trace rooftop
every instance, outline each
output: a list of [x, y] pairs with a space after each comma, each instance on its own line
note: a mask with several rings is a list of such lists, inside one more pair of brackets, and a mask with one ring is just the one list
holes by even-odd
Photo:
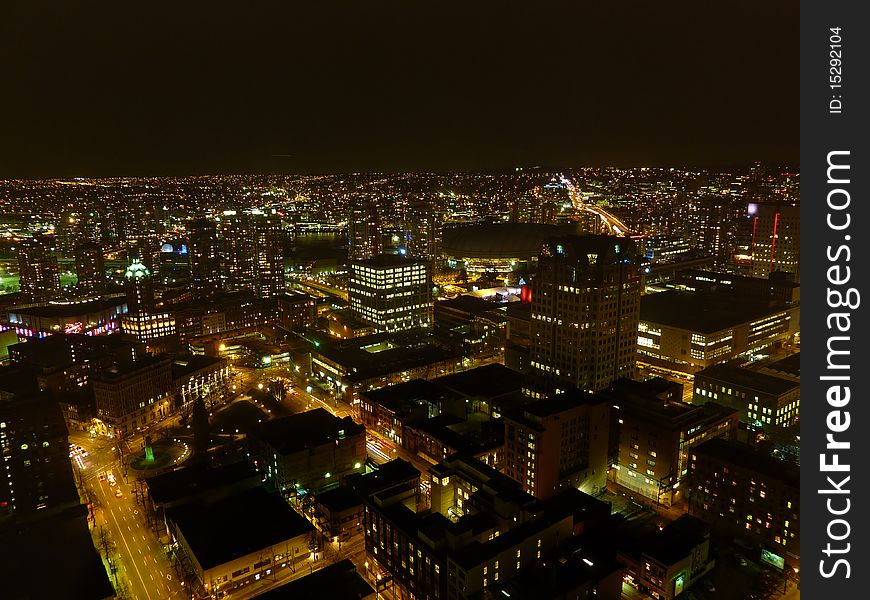
[[396, 385], [363, 392], [361, 396], [385, 407], [397, 414], [403, 414], [412, 408], [421, 404], [431, 404], [439, 407], [444, 400], [459, 399], [459, 395], [433, 382], [422, 379], [414, 379]]
[[260, 477], [247, 462], [238, 462], [220, 466], [213, 466], [208, 463], [196, 463], [181, 469], [154, 476], [146, 480], [150, 494], [156, 504], [163, 504], [170, 503], [213, 490], [228, 486], [234, 485], [246, 479], [252, 479], [252, 483], [259, 484]]
[[351, 262], [352, 266], [358, 265], [373, 268], [386, 268], [427, 264], [427, 261], [413, 258], [405, 255], [395, 254], [382, 254], [372, 258], [361, 260], [355, 260]]
[[640, 321], [658, 324], [701, 333], [713, 333], [755, 320], [761, 317], [779, 312], [784, 309], [770, 307], [766, 302], [736, 301], [731, 293], [691, 293], [671, 290], [663, 292], [641, 296]]
[[477, 314], [504, 309], [505, 305], [495, 303], [485, 299], [469, 295], [461, 295], [454, 298], [436, 301], [434, 305], [436, 313], [440, 309], [445, 308], [473, 314]]
[[551, 237], [575, 233], [577, 228], [576, 224], [562, 226], [534, 223], [492, 223], [450, 228], [444, 231], [442, 247], [444, 255], [461, 258], [508, 259], [515, 258], [526, 260], [538, 256], [542, 245]]
[[724, 383], [778, 396], [788, 393], [800, 387], [799, 383], [788, 379], [738, 366], [726, 364], [717, 364], [696, 373], [695, 377], [709, 378]]
[[8, 309], [9, 314], [22, 314], [50, 318], [76, 316], [93, 313], [103, 310], [114, 308], [126, 304], [127, 300], [125, 294], [114, 294], [96, 298], [88, 298], [77, 301], [44, 303], [27, 305], [13, 306]]
[[[80, 505], [62, 513], [49, 516], [27, 524], [7, 523], [0, 527], [0, 578], [3, 582], [3, 597], [11, 599], [70, 598], [85, 600], [99, 600], [115, 598], [114, 591], [100, 557], [96, 550], [86, 521], [87, 509]], [[50, 577], [46, 575], [46, 565], [51, 565]]]
[[313, 351], [313, 358], [319, 356], [340, 365], [347, 373], [346, 378], [354, 383], [366, 380], [459, 358], [456, 354], [440, 348], [435, 344], [430, 330], [424, 329], [392, 334], [387, 333], [326, 343]]
[[332, 513], [339, 512], [358, 506], [362, 505], [362, 500], [359, 494], [348, 488], [344, 487], [337, 487], [321, 493], [316, 494], [316, 499], [317, 503], [323, 506]]
[[353, 435], [363, 433], [364, 427], [355, 423], [350, 417], [337, 418], [321, 407], [312, 410], [275, 419], [264, 422], [253, 432], [252, 436], [267, 443], [283, 456], [301, 451], [305, 449], [318, 446]]
[[692, 449], [692, 453], [701, 456], [707, 456], [720, 462], [734, 465], [748, 470], [757, 472], [771, 479], [780, 481], [788, 485], [798, 488], [800, 483], [800, 473], [798, 467], [763, 452], [758, 451], [746, 444], [716, 438], [708, 441]]
[[582, 392], [573, 392], [552, 396], [547, 399], [528, 402], [524, 405], [505, 412], [505, 418], [522, 424], [527, 427], [542, 431], [543, 427], [540, 423], [540, 419], [556, 415], [583, 406], [595, 406], [608, 402], [604, 397]]
[[514, 392], [520, 391], [522, 387], [523, 375], [506, 367], [501, 364], [494, 363], [461, 372], [440, 377], [434, 380], [435, 383], [467, 397], [480, 397], [493, 398]]
[[167, 519], [175, 523], [187, 542], [203, 569], [209, 569], [312, 531], [313, 527], [306, 519], [298, 514], [276, 493], [269, 493], [261, 487], [256, 487], [213, 502], [203, 500], [166, 511]]

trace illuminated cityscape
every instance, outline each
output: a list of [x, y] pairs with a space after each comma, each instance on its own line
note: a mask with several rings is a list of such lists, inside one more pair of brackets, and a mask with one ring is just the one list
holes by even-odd
[[[0, 597], [72, 600], [227, 600], [302, 598], [398, 600], [687, 600], [800, 598], [800, 182], [791, 84], [746, 77], [728, 65], [756, 55], [732, 43], [735, 27], [782, 30], [763, 44], [788, 81], [793, 15], [699, 8], [707, 28], [690, 27], [680, 11], [515, 7], [384, 10], [359, 3], [350, 8], [286, 7], [273, 17], [245, 7], [235, 16], [178, 8], [165, 25], [137, 13], [121, 27], [94, 15], [92, 40], [43, 18], [54, 58], [23, 69], [40, 75], [20, 87], [45, 98], [63, 96], [62, 107], [10, 97], [9, 152], [0, 157]], [[618, 38], [614, 76], [596, 60]], [[782, 106], [761, 108], [752, 85], [777, 95]], [[612, 39], [597, 30], [622, 21]]]

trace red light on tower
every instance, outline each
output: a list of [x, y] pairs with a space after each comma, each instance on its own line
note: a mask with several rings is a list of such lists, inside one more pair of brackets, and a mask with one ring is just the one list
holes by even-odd
[[520, 298], [522, 302], [527, 303], [531, 303], [532, 299], [532, 288], [528, 285], [522, 285], [521, 288]]

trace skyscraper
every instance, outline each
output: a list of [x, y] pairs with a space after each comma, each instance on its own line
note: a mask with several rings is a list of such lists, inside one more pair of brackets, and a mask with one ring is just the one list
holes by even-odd
[[371, 324], [380, 331], [397, 331], [432, 325], [433, 318], [433, 302], [429, 263], [399, 255], [381, 255], [372, 259], [352, 261], [348, 290], [351, 309], [362, 320]]
[[539, 259], [539, 272], [533, 283], [530, 357], [531, 375], [527, 393], [538, 398], [571, 389], [598, 390], [620, 377], [629, 377], [634, 374], [641, 287], [635, 244], [631, 239], [600, 235], [576, 235], [552, 239], [543, 246]]
[[749, 212], [754, 215], [751, 251], [752, 261], [752, 275], [756, 277], [767, 277], [771, 272], [780, 271], [793, 274], [796, 282], [799, 282], [800, 240], [800, 207], [774, 203], [749, 204]]
[[437, 258], [440, 239], [440, 226], [441, 222], [435, 203], [426, 201], [410, 202], [405, 209], [404, 228], [406, 235], [406, 248], [408, 254], [415, 257], [431, 259]]
[[87, 295], [98, 295], [104, 293], [106, 280], [105, 267], [102, 247], [94, 242], [88, 241], [78, 244], [75, 248], [75, 267], [79, 290]]
[[356, 198], [351, 203], [348, 222], [349, 248], [349, 258], [358, 260], [371, 258], [382, 253], [381, 225], [379, 212], [376, 202], [367, 198]]
[[35, 235], [31, 238], [23, 240], [18, 246], [17, 252], [20, 278], [20, 291], [29, 299], [35, 301], [46, 301], [51, 299], [59, 293], [59, 275], [57, 259], [55, 253], [55, 240], [53, 236], [43, 235]]
[[230, 291], [250, 291], [262, 298], [274, 297], [284, 292], [284, 249], [285, 233], [278, 217], [255, 214], [238, 214], [233, 211], [228, 211], [221, 220], [221, 235], [224, 253], [224, 271], [226, 279], [226, 289]]
[[199, 219], [187, 224], [188, 238], [188, 253], [191, 287], [195, 299], [202, 299], [208, 297], [221, 289], [219, 246], [216, 224], [212, 221], [205, 219]]
[[284, 247], [286, 236], [279, 217], [272, 216], [254, 216], [253, 227], [255, 250], [254, 268], [255, 272], [255, 294], [261, 298], [269, 298], [276, 297], [283, 293], [285, 288], [284, 269]]

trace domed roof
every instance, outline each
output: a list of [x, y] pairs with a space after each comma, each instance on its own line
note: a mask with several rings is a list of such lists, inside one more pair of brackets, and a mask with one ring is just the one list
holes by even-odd
[[131, 264], [127, 268], [125, 274], [125, 278], [129, 280], [136, 280], [149, 277], [150, 273], [146, 266], [140, 262], [139, 258], [135, 258]]
[[174, 249], [172, 245], [168, 243], [164, 243], [161, 248], [161, 252], [166, 253], [170, 253], [174, 252]]
[[516, 259], [527, 259], [538, 256], [542, 246], [549, 238], [577, 232], [577, 224], [555, 225], [532, 223], [494, 223], [459, 227], [445, 230], [443, 236], [442, 250], [445, 255], [456, 258]]

